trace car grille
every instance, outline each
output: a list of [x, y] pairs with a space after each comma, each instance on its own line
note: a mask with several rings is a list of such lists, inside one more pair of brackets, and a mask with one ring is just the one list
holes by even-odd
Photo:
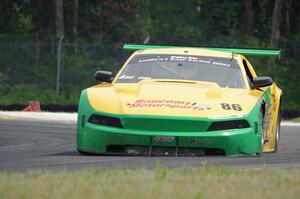
[[225, 155], [225, 151], [221, 149], [201, 148], [178, 147], [170, 147], [152, 146], [130, 145], [109, 145], [107, 148], [107, 153], [109, 153], [119, 155], [128, 155], [149, 156], [204, 156], [211, 155], [216, 156]]

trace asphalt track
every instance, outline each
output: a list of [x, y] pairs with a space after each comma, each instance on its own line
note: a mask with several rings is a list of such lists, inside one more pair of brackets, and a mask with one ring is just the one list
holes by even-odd
[[143, 157], [121, 156], [88, 156], [79, 154], [76, 150], [75, 145], [76, 140], [75, 135], [76, 126], [73, 124], [64, 124], [29, 121], [0, 120], [0, 171], [20, 171], [36, 169], [60, 169], [92, 168], [96, 167], [107, 168], [154, 168], [159, 160], [160, 166], [169, 168], [180, 167], [197, 167], [205, 165], [218, 165], [247, 168], [258, 168], [266, 166], [272, 168], [300, 168], [300, 127], [282, 127], [280, 147], [280, 151], [276, 153], [265, 154], [261, 156], [253, 157]]

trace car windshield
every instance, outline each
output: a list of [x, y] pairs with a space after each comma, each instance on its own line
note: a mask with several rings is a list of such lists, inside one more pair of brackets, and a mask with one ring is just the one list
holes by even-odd
[[235, 88], [244, 88], [245, 86], [240, 68], [236, 60], [230, 58], [208, 57], [201, 56], [179, 55], [157, 54], [147, 54], [145, 55], [137, 55], [132, 58], [119, 76], [116, 82], [119, 83], [136, 83], [144, 79], [168, 79], [185, 80], [204, 81], [217, 83], [220, 87]]

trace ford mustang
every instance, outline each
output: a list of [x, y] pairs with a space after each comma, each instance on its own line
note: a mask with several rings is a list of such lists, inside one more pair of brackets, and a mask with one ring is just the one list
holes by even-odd
[[140, 45], [133, 45], [125, 44], [123, 49], [134, 51], [113, 79], [110, 71], [97, 71], [95, 77], [100, 83], [82, 91], [78, 110], [77, 133], [77, 148], [79, 152], [114, 155], [184, 156], [219, 155], [233, 156], [238, 155], [260, 155], [266, 152], [277, 152], [279, 143], [282, 102], [282, 92], [270, 77], [258, 76], [250, 63], [243, 55], [279, 55], [281, 50], [266, 50], [188, 47]]

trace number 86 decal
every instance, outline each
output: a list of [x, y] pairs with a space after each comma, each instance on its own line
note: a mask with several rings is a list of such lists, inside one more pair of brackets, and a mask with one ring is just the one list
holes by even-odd
[[242, 108], [240, 104], [235, 104], [221, 103], [221, 107], [226, 110], [232, 110], [232, 109], [236, 111], [242, 111]]

